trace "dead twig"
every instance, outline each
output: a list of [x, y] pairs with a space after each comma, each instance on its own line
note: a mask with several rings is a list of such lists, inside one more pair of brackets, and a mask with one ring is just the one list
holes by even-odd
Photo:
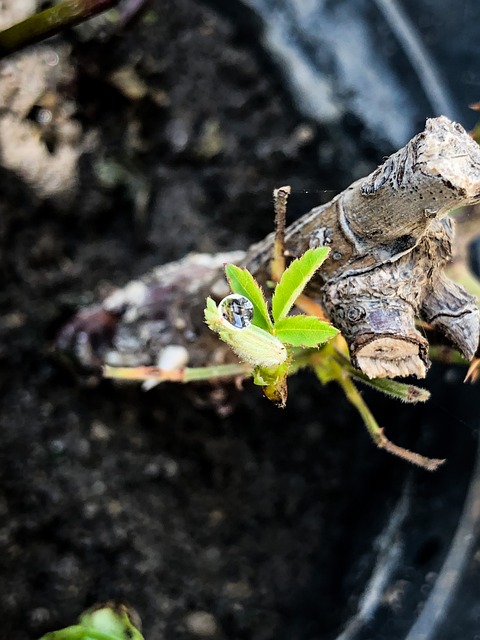
[[[159, 268], [144, 278], [114, 293], [101, 305], [117, 322], [109, 341], [89, 340], [87, 311], [75, 318], [62, 332], [58, 341], [62, 348], [73, 349], [84, 364], [101, 361], [114, 366], [156, 365], [165, 347], [172, 345], [184, 346], [189, 365], [196, 367], [229, 362], [232, 355], [204, 327], [202, 310], [206, 296], [220, 299], [227, 294], [222, 266], [230, 262], [247, 267], [268, 293], [273, 256], [279, 261], [301, 257], [309, 247], [329, 246], [332, 250], [305, 291], [317, 311], [320, 305], [333, 324], [340, 329], [347, 342], [353, 365], [370, 378], [424, 377], [430, 364], [427, 340], [414, 323], [419, 317], [444, 336], [470, 361], [478, 350], [480, 327], [478, 301], [462, 287], [446, 277], [444, 270], [452, 255], [453, 221], [446, 215], [453, 209], [480, 201], [480, 148], [461, 126], [443, 117], [427, 120], [426, 128], [367, 177], [354, 183], [330, 202], [311, 210], [286, 229], [284, 241], [276, 241], [274, 232], [246, 252], [218, 255], [197, 254]], [[93, 333], [103, 334], [100, 325]]]

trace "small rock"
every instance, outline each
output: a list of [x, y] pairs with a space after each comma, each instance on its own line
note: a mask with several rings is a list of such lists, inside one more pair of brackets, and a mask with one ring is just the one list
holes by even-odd
[[171, 344], [162, 349], [157, 362], [157, 367], [161, 369], [169, 370], [175, 370], [183, 368], [187, 365], [189, 358], [189, 354], [187, 350], [184, 346], [180, 345]]
[[38, 607], [34, 609], [29, 613], [30, 623], [35, 626], [44, 625], [50, 621], [51, 615], [49, 610], [43, 607]]
[[110, 75], [110, 81], [124, 96], [133, 101], [142, 99], [148, 94], [148, 87], [138, 74], [134, 68], [130, 66], [125, 66], [119, 68]]
[[246, 582], [240, 581], [238, 582], [229, 582], [224, 585], [224, 593], [228, 598], [236, 600], [245, 600], [252, 596], [252, 591], [249, 585]]
[[185, 622], [188, 631], [197, 636], [205, 638], [214, 636], [216, 634], [218, 627], [215, 617], [210, 613], [202, 611], [197, 611], [186, 615]]
[[90, 432], [90, 436], [93, 441], [102, 442], [108, 442], [111, 437], [111, 432], [109, 428], [102, 422], [98, 420], [94, 420], [91, 425]]

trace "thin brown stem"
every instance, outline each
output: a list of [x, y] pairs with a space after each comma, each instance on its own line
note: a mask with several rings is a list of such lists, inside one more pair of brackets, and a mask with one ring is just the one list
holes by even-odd
[[286, 210], [288, 197], [291, 192], [291, 186], [285, 186], [274, 190], [273, 194], [274, 200], [275, 222], [275, 237], [273, 251], [273, 258], [271, 262], [271, 274], [274, 281], [278, 282], [285, 270], [285, 239], [286, 217]]
[[66, 0], [50, 8], [35, 14], [5, 30], [0, 33], [0, 59], [20, 50], [27, 46], [52, 36], [67, 28], [80, 23], [95, 15], [105, 11], [117, 5], [120, 0]]
[[382, 428], [381, 429], [355, 386], [348, 375], [343, 372], [337, 379], [347, 398], [359, 412], [370, 435], [377, 446], [413, 464], [423, 468], [429, 471], [434, 471], [446, 461], [443, 459], [436, 459], [426, 457], [394, 444], [386, 437]]
[[464, 381], [466, 382], [469, 381], [473, 383], [480, 379], [480, 357], [476, 357], [472, 362], [469, 368], [466, 376]]

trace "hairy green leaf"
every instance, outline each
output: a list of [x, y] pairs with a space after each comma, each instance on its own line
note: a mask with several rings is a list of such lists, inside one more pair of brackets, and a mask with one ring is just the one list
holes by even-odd
[[225, 272], [231, 288], [233, 292], [247, 297], [252, 303], [254, 307], [253, 324], [267, 331], [272, 332], [272, 323], [262, 289], [247, 269], [244, 269], [232, 264], [225, 266]]
[[291, 316], [280, 319], [275, 325], [275, 332], [278, 339], [282, 342], [291, 346], [316, 347], [328, 341], [338, 334], [338, 329], [314, 316], [298, 315], [296, 316]]
[[325, 260], [329, 252], [329, 247], [320, 247], [316, 249], [309, 249], [299, 258], [293, 261], [285, 271], [282, 276], [276, 288], [272, 298], [272, 314], [275, 322], [287, 316], [294, 303], [316, 271]]
[[418, 402], [425, 402], [430, 398], [430, 394], [428, 390], [411, 384], [407, 384], [393, 380], [384, 378], [378, 378], [370, 379], [362, 374], [356, 372], [351, 375], [364, 384], [382, 392], [387, 395], [398, 399], [404, 402], [414, 404]]
[[218, 334], [220, 338], [231, 348], [242, 361], [253, 366], [274, 367], [278, 366], [286, 361], [288, 356], [287, 350], [283, 343], [271, 333], [253, 324], [243, 328], [236, 328], [223, 318], [219, 312], [216, 304], [211, 298], [207, 298], [204, 313], [205, 320], [210, 329]]
[[385, 378], [376, 378], [372, 379], [367, 377], [364, 373], [352, 366], [348, 359], [337, 354], [337, 358], [341, 359], [341, 365], [344, 370], [348, 371], [352, 377], [366, 385], [372, 387], [388, 396], [396, 398], [404, 402], [414, 404], [418, 402], [426, 402], [430, 397], [430, 392], [426, 389], [410, 384], [403, 383], [398, 381]]

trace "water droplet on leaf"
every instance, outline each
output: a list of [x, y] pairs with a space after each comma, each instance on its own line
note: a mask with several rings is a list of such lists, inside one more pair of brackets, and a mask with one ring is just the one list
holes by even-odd
[[219, 304], [219, 309], [221, 314], [224, 319], [235, 327], [241, 329], [248, 327], [251, 323], [253, 317], [254, 309], [252, 302], [247, 298], [239, 294], [231, 294], [223, 299]]

